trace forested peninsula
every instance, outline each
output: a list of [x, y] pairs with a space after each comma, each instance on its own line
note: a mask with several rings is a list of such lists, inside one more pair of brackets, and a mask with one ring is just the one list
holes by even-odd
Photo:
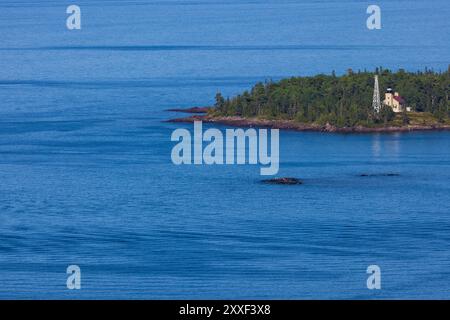
[[[449, 99], [450, 83], [450, 66], [446, 72], [436, 72], [432, 70], [409, 72], [401, 69], [395, 72], [380, 67], [373, 72], [348, 70], [346, 74], [338, 76], [334, 73], [303, 77], [294, 77], [277, 81], [269, 80], [255, 84], [251, 89], [233, 97], [225, 97], [220, 93], [216, 94], [215, 105], [204, 110], [205, 114], [170, 120], [174, 122], [187, 122], [200, 121], [247, 127], [267, 127], [283, 129], [340, 132], [408, 131], [417, 130], [450, 130], [450, 103]], [[376, 75], [379, 81], [379, 95], [381, 102], [381, 108], [377, 110], [374, 106], [377, 91], [373, 89]]]

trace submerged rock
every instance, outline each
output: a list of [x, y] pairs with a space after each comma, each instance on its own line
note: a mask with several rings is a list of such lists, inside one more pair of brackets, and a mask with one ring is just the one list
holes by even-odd
[[368, 174], [364, 173], [359, 175], [361, 177], [389, 177], [400, 176], [400, 174], [398, 173], [386, 173], [372, 174]]
[[285, 177], [281, 178], [276, 178], [272, 179], [262, 180], [263, 183], [270, 184], [289, 185], [299, 185], [304, 183], [300, 180], [300, 179], [288, 177]]

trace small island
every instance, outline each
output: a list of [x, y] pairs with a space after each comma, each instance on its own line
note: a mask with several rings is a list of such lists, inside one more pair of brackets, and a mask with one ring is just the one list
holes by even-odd
[[276, 82], [270, 81], [258, 83], [250, 90], [231, 98], [224, 98], [220, 92], [216, 94], [215, 105], [209, 108], [202, 108], [203, 114], [170, 120], [170, 122], [188, 122], [201, 121], [241, 127], [261, 127], [302, 131], [347, 132], [399, 132], [419, 130], [450, 130], [450, 103], [449, 99], [450, 83], [450, 66], [446, 72], [435, 72], [431, 70], [408, 72], [401, 69], [395, 72], [378, 67], [374, 72], [348, 70], [346, 74], [338, 76], [333, 72], [328, 75], [323, 74], [306, 77], [294, 77]]

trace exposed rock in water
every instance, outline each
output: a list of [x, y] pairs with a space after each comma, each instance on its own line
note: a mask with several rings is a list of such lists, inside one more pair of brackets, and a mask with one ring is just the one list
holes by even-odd
[[400, 174], [398, 173], [386, 173], [372, 174], [368, 174], [364, 173], [359, 175], [361, 177], [391, 177], [400, 176]]
[[194, 107], [190, 108], [177, 108], [169, 109], [166, 111], [175, 112], [190, 113], [194, 114], [198, 113], [199, 114], [206, 113], [212, 108], [210, 107]]
[[262, 180], [263, 183], [270, 184], [289, 185], [299, 185], [304, 183], [300, 180], [300, 179], [288, 177], [285, 177], [281, 178], [277, 178], [265, 180]]
[[196, 115], [192, 116], [183, 118], [179, 118], [171, 119], [164, 122], [175, 123], [193, 123], [196, 121], [204, 121], [205, 117], [206, 116], [199, 115]]

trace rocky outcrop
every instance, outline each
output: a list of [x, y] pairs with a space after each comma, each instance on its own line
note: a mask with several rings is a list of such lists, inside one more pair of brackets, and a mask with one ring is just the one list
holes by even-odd
[[282, 178], [276, 178], [272, 179], [262, 180], [263, 183], [269, 184], [288, 185], [299, 185], [304, 183], [299, 179], [290, 177], [284, 177]]
[[180, 108], [168, 109], [167, 111], [184, 113], [199, 114], [203, 114], [208, 112], [211, 108], [212, 107], [194, 107], [190, 108]]
[[359, 175], [361, 177], [396, 177], [401, 175], [398, 173], [375, 173], [367, 174], [369, 173], [364, 173]]

